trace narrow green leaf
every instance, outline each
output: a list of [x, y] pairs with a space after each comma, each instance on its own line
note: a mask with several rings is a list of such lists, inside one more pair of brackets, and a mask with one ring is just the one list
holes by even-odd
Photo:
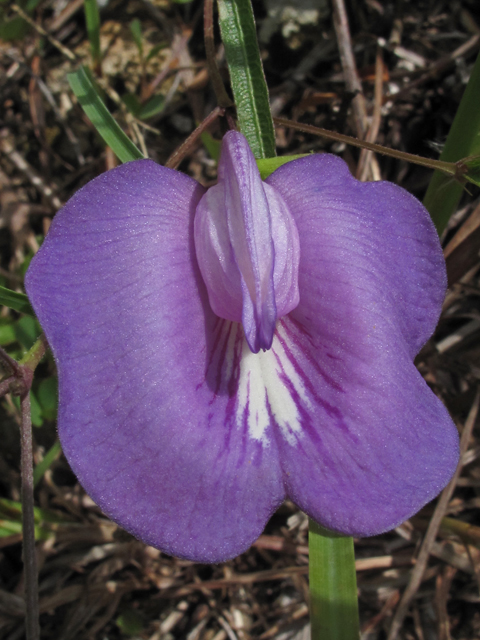
[[139, 636], [144, 628], [145, 622], [142, 615], [138, 611], [131, 609], [125, 609], [118, 617], [115, 622], [123, 633], [130, 636]]
[[10, 289], [0, 286], [0, 304], [17, 311], [35, 317], [34, 312], [28, 300], [28, 297], [24, 294], [12, 291]]
[[152, 58], [156, 56], [159, 52], [168, 47], [168, 43], [166, 42], [161, 42], [156, 45], [151, 49], [146, 58], [146, 62], [150, 61]]
[[207, 131], [203, 131], [200, 136], [203, 143], [210, 157], [218, 163], [220, 155], [221, 141], [214, 139], [212, 135]]
[[259, 159], [256, 161], [259, 169], [262, 180], [264, 180], [279, 167], [293, 160], [304, 157], [310, 154], [300, 154], [298, 155], [286, 156], [282, 156], [273, 158]]
[[95, 66], [100, 67], [101, 61], [100, 34], [100, 18], [97, 0], [84, 0], [85, 17], [87, 30], [93, 62]]
[[25, 36], [30, 28], [30, 25], [19, 16], [15, 16], [11, 19], [7, 19], [2, 16], [3, 11], [0, 15], [0, 40], [7, 42], [18, 40], [22, 40]]
[[28, 0], [27, 5], [26, 3], [25, 10], [26, 12], [30, 12], [34, 10], [40, 4], [40, 0]]
[[255, 158], [266, 158], [275, 156], [275, 137], [270, 109], [268, 91], [262, 66], [256, 34], [255, 23], [250, 0], [218, 0], [220, 28], [230, 74], [231, 83], [241, 131], [247, 139]]
[[31, 419], [32, 425], [35, 427], [41, 427], [44, 421], [43, 419], [42, 410], [37, 398], [34, 392], [30, 390]]
[[164, 96], [159, 94], [153, 96], [145, 104], [141, 106], [138, 112], [138, 118], [143, 120], [154, 116], [163, 111], [165, 100]]
[[[34, 507], [34, 517], [35, 523], [46, 522], [44, 523], [59, 524], [73, 524], [72, 518], [62, 513], [51, 510]], [[11, 500], [6, 498], [0, 498], [0, 518], [8, 519], [12, 521], [21, 521], [22, 508], [22, 504], [18, 501]]]
[[462, 163], [466, 170], [466, 172], [464, 176], [466, 180], [477, 186], [480, 186], [480, 156], [473, 156], [475, 157], [465, 159]]
[[73, 91], [87, 115], [98, 132], [105, 142], [113, 151], [122, 162], [126, 162], [144, 157], [141, 152], [122, 130], [109, 111], [99, 96], [84, 67], [82, 66], [76, 71], [68, 75], [68, 80]]
[[[471, 76], [464, 93], [451, 127], [440, 159], [449, 162], [456, 162], [464, 158], [468, 159], [480, 154], [480, 61], [480, 53], [473, 67]], [[430, 213], [439, 233], [443, 232], [451, 216], [455, 211], [463, 191], [463, 186], [449, 177], [435, 170], [431, 180], [423, 202]]]
[[17, 522], [5, 520], [0, 520], [0, 537], [8, 537], [22, 532], [22, 528], [21, 522]]
[[310, 519], [309, 530], [309, 569], [311, 636], [312, 640], [358, 640], [360, 636], [355, 564], [353, 539], [328, 531]]
[[11, 320], [11, 318], [7, 318], [4, 320], [9, 320], [9, 322], [0, 322], [0, 346], [6, 346], [16, 341], [16, 336], [15, 332], [14, 325]]
[[122, 100], [125, 105], [130, 112], [136, 117], [138, 117], [138, 114], [142, 106], [138, 97], [133, 93], [127, 93], [122, 96]]
[[141, 24], [138, 18], [135, 18], [130, 24], [130, 29], [136, 45], [139, 51], [141, 58], [143, 58], [143, 39], [141, 27]]
[[39, 402], [41, 406], [43, 416], [48, 420], [53, 420], [56, 418], [58, 406], [58, 383], [56, 377], [49, 377], [41, 380], [36, 388], [37, 396]]
[[33, 474], [34, 486], [37, 486], [40, 481], [45, 473], [50, 467], [60, 454], [61, 450], [61, 446], [59, 441], [57, 440], [54, 444], [48, 451], [45, 455], [43, 459], [40, 463], [36, 465]]
[[17, 340], [24, 350], [28, 350], [32, 348], [41, 332], [41, 328], [36, 318], [24, 315], [14, 324], [14, 329]]

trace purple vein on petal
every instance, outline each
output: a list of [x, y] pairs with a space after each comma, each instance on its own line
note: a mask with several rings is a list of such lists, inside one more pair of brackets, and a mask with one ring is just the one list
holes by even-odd
[[[314, 409], [315, 394], [301, 367], [300, 357], [308, 357], [303, 346], [292, 341], [293, 329], [287, 328], [291, 321], [286, 317], [278, 321], [271, 349], [265, 352], [251, 353], [240, 324], [224, 320], [218, 324], [207, 362], [204, 384], [209, 384], [212, 395], [209, 405], [213, 405], [218, 395], [227, 395], [229, 399], [225, 411], [226, 432], [235, 429], [243, 430], [248, 437], [268, 447], [274, 438], [273, 428], [294, 447], [302, 434], [303, 426], [310, 421], [309, 417]], [[294, 351], [302, 356], [294, 356]]]

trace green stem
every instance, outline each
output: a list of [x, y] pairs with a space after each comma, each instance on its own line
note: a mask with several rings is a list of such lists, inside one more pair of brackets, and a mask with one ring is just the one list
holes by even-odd
[[359, 619], [354, 550], [353, 539], [324, 529], [310, 519], [309, 524], [309, 564], [311, 640], [359, 640]]
[[[440, 160], [444, 162], [456, 162], [462, 159], [480, 154], [480, 53], [472, 70], [470, 79], [466, 88], [447, 138]], [[463, 191], [463, 186], [436, 170], [431, 180], [423, 203], [429, 211], [439, 233], [443, 232], [451, 216], [455, 211]]]
[[42, 333], [30, 349], [21, 359], [19, 362], [19, 364], [31, 370], [32, 374], [44, 356], [46, 352], [48, 345], [45, 335]]

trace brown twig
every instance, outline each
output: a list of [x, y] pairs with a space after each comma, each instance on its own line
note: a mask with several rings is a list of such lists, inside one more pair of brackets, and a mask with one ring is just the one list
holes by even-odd
[[233, 105], [233, 103], [226, 91], [221, 77], [219, 71], [215, 57], [214, 29], [213, 26], [213, 0], [204, 0], [204, 39], [206, 56], [209, 75], [217, 100], [218, 106], [227, 108]]
[[0, 139], [0, 151], [4, 153], [15, 166], [33, 185], [45, 198], [54, 209], [58, 209], [63, 206], [61, 200], [55, 194], [53, 190], [27, 161], [23, 157], [18, 151], [16, 151], [10, 141], [6, 139]]
[[45, 38], [64, 55], [71, 61], [76, 61], [77, 59], [76, 55], [72, 52], [42, 27], [33, 21], [23, 9], [16, 4], [12, 4], [10, 8], [17, 13], [31, 26], [41, 35]]
[[311, 125], [295, 122], [284, 118], [274, 117], [273, 120], [275, 124], [318, 136], [331, 140], [340, 142], [363, 149], [367, 149], [378, 153], [423, 166], [441, 171], [452, 176], [457, 176], [458, 172], [457, 163], [450, 163], [423, 157], [393, 149], [358, 139], [348, 135], [342, 134]]
[[449, 616], [448, 617], [447, 604], [448, 598], [451, 585], [457, 571], [456, 567], [446, 566], [441, 573], [438, 574], [436, 580], [436, 586], [435, 601], [437, 616], [438, 640], [451, 640]]
[[419, 87], [425, 83], [431, 80], [454, 64], [456, 59], [462, 57], [475, 51], [480, 41], [480, 35], [476, 34], [450, 54], [443, 57], [435, 63], [422, 75], [405, 86], [396, 93], [392, 93], [385, 95], [382, 99], [383, 104], [410, 96], [412, 90]]
[[170, 56], [166, 62], [164, 67], [150, 83], [145, 89], [142, 96], [142, 101], [143, 103], [147, 102], [154, 93], [158, 86], [160, 85], [170, 72], [173, 66], [178, 60], [182, 51], [187, 45], [192, 35], [192, 29], [185, 29], [181, 34], [179, 33], [175, 34], [171, 46]]
[[349, 92], [356, 94], [352, 102], [353, 115], [355, 124], [356, 133], [359, 138], [363, 138], [365, 131], [366, 113], [365, 100], [362, 91], [362, 86], [357, 72], [355, 60], [353, 53], [347, 14], [344, 0], [333, 0], [333, 20], [336, 33], [342, 67], [344, 72], [346, 87]]
[[403, 595], [392, 622], [387, 640], [395, 640], [402, 625], [410, 604], [416, 593], [421, 583], [433, 545], [439, 529], [463, 466], [462, 457], [467, 449], [477, 417], [480, 403], [480, 391], [478, 391], [464, 426], [460, 443], [460, 460], [453, 477], [442, 493], [436, 507], [420, 549], [419, 554], [408, 585]]
[[[381, 118], [383, 86], [383, 70], [384, 72], [382, 51], [381, 47], [377, 47], [375, 74], [374, 104], [373, 115], [371, 125], [364, 140], [373, 144], [376, 140], [380, 128]], [[366, 180], [369, 171], [369, 167], [373, 157], [373, 152], [366, 149], [362, 149], [357, 168], [357, 178], [362, 181]]]
[[[61, 123], [67, 136], [75, 151], [79, 165], [81, 166], [85, 165], [85, 159], [81, 151], [79, 142], [71, 127], [69, 126], [66, 118], [58, 107], [52, 94], [46, 83], [42, 79], [39, 75], [33, 73], [31, 68], [27, 65], [10, 50], [5, 50], [1, 52], [22, 67], [32, 78], [34, 78], [40, 90], [52, 109], [56, 117]], [[80, 5], [83, 6], [83, 0]], [[69, 8], [70, 4], [66, 7]]]
[[50, 33], [52, 33], [60, 30], [65, 24], [71, 18], [82, 8], [84, 4], [84, 0], [71, 0], [64, 8], [48, 25]]
[[221, 107], [216, 107], [190, 135], [184, 142], [169, 158], [165, 164], [166, 167], [174, 169], [177, 168], [182, 161], [192, 150], [199, 137], [217, 118], [225, 113], [225, 109]]

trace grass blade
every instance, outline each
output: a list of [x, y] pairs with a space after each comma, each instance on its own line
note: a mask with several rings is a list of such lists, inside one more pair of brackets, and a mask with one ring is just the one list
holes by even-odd
[[121, 162], [126, 162], [145, 157], [142, 153], [122, 130], [108, 110], [98, 94], [84, 67], [80, 67], [76, 72], [67, 75], [72, 90], [79, 101], [85, 112], [100, 135], [108, 146], [110, 147]]
[[275, 156], [275, 137], [270, 109], [268, 91], [262, 66], [256, 34], [254, 18], [250, 0], [218, 0], [221, 35], [224, 45], [241, 132], [245, 135], [256, 158], [266, 158]]
[[88, 36], [94, 68], [99, 72], [101, 68], [100, 30], [100, 18], [97, 0], [84, 0], [85, 17]]
[[45, 473], [56, 459], [59, 455], [61, 451], [61, 446], [59, 441], [57, 440], [54, 444], [48, 451], [45, 455], [41, 462], [36, 465], [33, 472], [33, 477], [34, 487], [36, 487], [42, 478]]
[[[453, 162], [480, 154], [480, 110], [479, 106], [480, 86], [480, 53], [473, 68], [472, 73], [457, 111], [440, 158], [442, 161]], [[463, 191], [462, 185], [436, 170], [432, 177], [423, 202], [430, 213], [439, 233], [443, 232], [451, 216], [455, 211]]]
[[35, 314], [26, 295], [21, 293], [15, 292], [5, 287], [0, 286], [0, 304], [19, 312], [35, 317]]

